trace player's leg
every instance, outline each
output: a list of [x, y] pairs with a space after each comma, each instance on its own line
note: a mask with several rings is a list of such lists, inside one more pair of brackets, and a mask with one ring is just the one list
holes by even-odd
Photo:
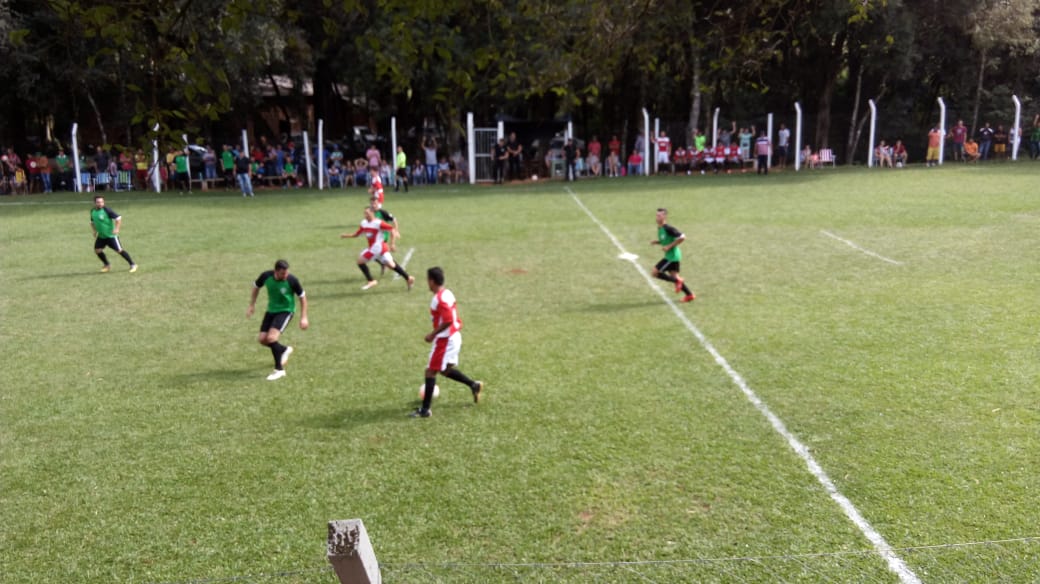
[[271, 350], [275, 366], [275, 372], [268, 377], [270, 381], [284, 376], [284, 366], [293, 351], [293, 347], [285, 346], [279, 342], [281, 334], [288, 325], [292, 318], [293, 313], [285, 312], [272, 314], [265, 312], [265, 321], [269, 321], [266, 336], [266, 344]]
[[130, 255], [121, 245], [118, 235], [116, 235], [109, 241], [108, 245], [127, 261], [130, 267], [130, 271], [133, 272], [137, 270], [137, 266], [133, 261]]
[[386, 252], [381, 256], [381, 260], [385, 266], [391, 269], [403, 278], [407, 284], [408, 289], [410, 290], [414, 284], [415, 280], [413, 276], [410, 276], [404, 268], [395, 262], [390, 252]]
[[474, 402], [479, 402], [480, 394], [484, 386], [483, 382], [473, 380], [462, 372], [457, 369], [462, 342], [462, 338], [461, 333], [457, 332], [447, 338], [440, 373], [446, 377], [467, 386], [470, 389], [473, 396]]
[[104, 250], [107, 244], [105, 239], [98, 237], [95, 242], [94, 251], [97, 256], [103, 265], [102, 272], [108, 272], [110, 269], [110, 265]]
[[370, 249], [365, 249], [359, 256], [357, 262], [359, 268], [365, 277], [367, 284], [361, 289], [366, 290], [374, 286], [378, 283], [372, 276], [367, 264], [375, 255]]
[[674, 283], [677, 282], [671, 272], [674, 268], [672, 266], [672, 262], [666, 259], [661, 259], [650, 272], [652, 276], [659, 279]]

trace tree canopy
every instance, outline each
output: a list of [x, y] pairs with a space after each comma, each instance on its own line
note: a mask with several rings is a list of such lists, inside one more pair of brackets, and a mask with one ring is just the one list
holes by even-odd
[[[794, 101], [801, 102], [809, 141], [836, 149], [843, 161], [866, 158], [861, 133], [866, 100], [873, 99], [883, 113], [880, 134], [915, 145], [937, 118], [937, 96], [970, 126], [1012, 122], [1011, 94], [1018, 95], [1030, 113], [1040, 82], [1040, 0], [765, 0], [741, 3], [701, 0], [229, 0], [0, 0], [0, 72], [1, 142], [40, 147], [66, 138], [73, 121], [101, 143], [136, 145], [156, 139], [176, 142], [182, 134], [229, 141], [247, 123], [260, 133], [278, 135], [294, 120], [324, 119], [328, 135], [343, 135], [354, 125], [382, 126], [389, 116], [397, 116], [400, 128], [434, 126], [456, 137], [466, 111], [489, 123], [498, 118], [538, 120], [570, 118], [582, 134], [622, 134], [647, 107], [677, 137], [707, 126], [716, 107], [725, 120], [750, 125], [770, 112], [790, 121]], [[258, 113], [272, 97], [281, 127]]]

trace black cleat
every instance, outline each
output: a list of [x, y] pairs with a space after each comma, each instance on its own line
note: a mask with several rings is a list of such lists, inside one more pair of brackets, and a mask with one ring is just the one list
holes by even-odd
[[409, 414], [410, 417], [415, 418], [428, 418], [432, 416], [432, 410], [424, 410], [421, 408], [419, 408]]
[[482, 392], [484, 388], [484, 382], [480, 381], [475, 381], [474, 385], [471, 389], [472, 394], [474, 403], [479, 403]]

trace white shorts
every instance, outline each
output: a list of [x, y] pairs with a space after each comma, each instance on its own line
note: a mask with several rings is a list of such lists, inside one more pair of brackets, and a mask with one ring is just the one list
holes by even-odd
[[387, 247], [382, 242], [364, 250], [360, 255], [361, 258], [367, 262], [373, 259], [383, 264], [393, 263], [393, 258]]
[[659, 163], [663, 163], [667, 164], [670, 162], [669, 159], [669, 154], [666, 152], [660, 152], [658, 153], [657, 162]]
[[459, 355], [462, 343], [461, 332], [456, 332], [448, 337], [439, 337], [434, 339], [432, 345], [427, 368], [434, 371], [443, 371], [450, 365], [457, 365], [459, 361]]

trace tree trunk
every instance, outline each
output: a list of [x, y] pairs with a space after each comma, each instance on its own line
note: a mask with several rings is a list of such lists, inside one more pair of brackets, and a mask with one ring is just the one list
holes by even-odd
[[[847, 138], [845, 158], [846, 162], [852, 162], [860, 131], [863, 125], [859, 120], [859, 111], [862, 92], [862, 88], [863, 68], [861, 63], [857, 68], [855, 92], [853, 102], [853, 107], [850, 119], [849, 133]], [[869, 149], [873, 145], [867, 145]]]
[[971, 135], [974, 135], [978, 126], [978, 119], [984, 85], [984, 77], [988, 59], [986, 47], [979, 50], [979, 66], [974, 109], [971, 126]]
[[700, 55], [691, 41], [691, 46], [692, 76], [690, 93], [691, 101], [691, 108], [689, 114], [686, 139], [688, 145], [692, 147], [694, 143], [694, 132], [699, 126], [699, 116], [701, 105], [700, 74]]
[[95, 115], [101, 137], [101, 144], [107, 146], [108, 144], [107, 134], [102, 115], [89, 87], [84, 81], [84, 87], [86, 95]]

